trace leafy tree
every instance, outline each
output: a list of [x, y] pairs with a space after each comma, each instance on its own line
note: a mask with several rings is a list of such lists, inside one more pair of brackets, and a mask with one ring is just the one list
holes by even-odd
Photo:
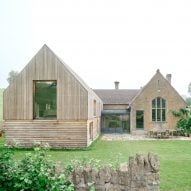
[[191, 96], [191, 81], [190, 84], [188, 86], [188, 92]]
[[189, 98], [186, 98], [186, 101], [187, 105], [191, 105], [191, 97], [187, 97]]
[[[186, 103], [189, 105], [191, 105], [191, 97], [187, 97], [186, 99]], [[188, 92], [191, 96], [191, 81], [190, 84], [188, 86]]]
[[11, 71], [10, 71], [8, 75], [9, 75], [7, 79], [7, 80], [9, 84], [18, 76], [18, 72], [13, 70]]

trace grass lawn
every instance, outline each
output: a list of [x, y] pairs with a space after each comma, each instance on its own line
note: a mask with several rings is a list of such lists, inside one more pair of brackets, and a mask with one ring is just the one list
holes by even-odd
[[3, 117], [3, 90], [5, 90], [0, 88], [0, 121], [2, 121]]
[[[48, 151], [48, 154], [51, 155], [51, 158], [56, 161], [61, 161], [67, 164], [70, 160], [75, 159], [94, 158], [102, 161], [102, 163], [111, 163], [115, 164], [118, 162], [123, 162], [127, 161], [129, 156], [134, 154], [138, 152], [141, 153], [146, 154], [151, 151], [158, 154], [160, 158], [161, 166], [160, 174], [161, 184], [161, 191], [191, 191], [191, 141], [187, 141], [175, 140], [176, 141], [168, 140], [144, 141], [107, 141], [99, 140], [87, 150], [61, 151]], [[15, 158], [18, 159], [22, 158], [24, 153], [29, 152], [22, 150], [15, 151]], [[1, 137], [0, 142], [0, 146], [3, 146], [4, 141]]]

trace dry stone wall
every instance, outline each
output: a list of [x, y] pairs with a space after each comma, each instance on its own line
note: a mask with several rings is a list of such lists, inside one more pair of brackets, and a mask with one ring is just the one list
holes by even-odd
[[145, 157], [139, 153], [134, 157], [129, 157], [129, 162], [121, 164], [119, 169], [114, 169], [107, 167], [109, 166], [104, 166], [97, 170], [93, 168], [89, 165], [85, 166], [84, 168], [76, 167], [72, 175], [72, 180], [74, 184], [77, 191], [88, 191], [92, 188], [95, 188], [96, 191], [159, 191], [160, 189], [159, 173], [160, 163], [157, 155], [150, 153]]

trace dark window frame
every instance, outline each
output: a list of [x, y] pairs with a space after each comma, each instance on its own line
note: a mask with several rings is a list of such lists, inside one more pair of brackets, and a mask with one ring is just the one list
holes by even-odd
[[[57, 83], [58, 85], [57, 80], [33, 80], [33, 119], [36, 120], [56, 120], [57, 118]], [[36, 111], [35, 113], [36, 105], [35, 107], [36, 95], [36, 82], [52, 82], [56, 83], [56, 94], [55, 98], [56, 104], [56, 115], [52, 117], [36, 117]]]
[[164, 98], [160, 97], [157, 97], [153, 99], [151, 105], [152, 103], [152, 113], [151, 111], [152, 115], [152, 121], [155, 122], [166, 122], [166, 100]]

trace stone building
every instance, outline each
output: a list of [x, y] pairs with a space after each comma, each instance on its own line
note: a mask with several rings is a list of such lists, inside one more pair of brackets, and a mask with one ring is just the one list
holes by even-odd
[[172, 110], [177, 110], [186, 106], [186, 104], [184, 100], [174, 88], [171, 84], [171, 74], [167, 74], [165, 78], [158, 69], [156, 73], [150, 80], [143, 88], [139, 89], [119, 89], [119, 82], [115, 82], [115, 89], [111, 90], [105, 89], [94, 90], [97, 95], [101, 98], [103, 102], [102, 121], [102, 132], [124, 132], [136, 134], [142, 134], [147, 133], [148, 130], [152, 128], [159, 129], [175, 129], [177, 120], [172, 114]]

